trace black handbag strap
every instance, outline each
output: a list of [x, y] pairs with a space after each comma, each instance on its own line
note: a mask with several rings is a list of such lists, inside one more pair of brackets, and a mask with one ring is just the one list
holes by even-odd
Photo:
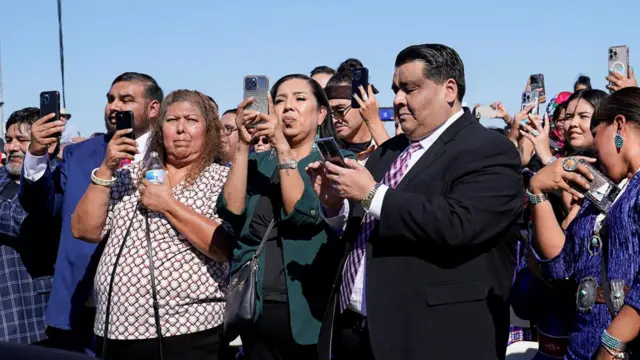
[[272, 231], [275, 224], [275, 219], [276, 218], [272, 219], [257, 249], [255, 255], [254, 253], [253, 259], [258, 259], [264, 249], [264, 247], [268, 238]]
[[150, 234], [149, 218], [148, 217], [149, 211], [145, 209], [144, 218], [145, 216], [145, 229], [149, 264], [153, 306], [156, 330], [157, 335], [159, 344], [159, 359], [162, 360], [164, 359], [163, 354], [163, 339], [160, 321], [159, 306], [157, 295], [156, 284], [155, 271], [153, 259], [153, 252], [151, 239]]

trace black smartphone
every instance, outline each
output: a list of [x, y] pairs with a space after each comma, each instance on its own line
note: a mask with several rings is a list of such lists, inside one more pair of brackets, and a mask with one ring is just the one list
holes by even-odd
[[351, 108], [360, 108], [359, 103], [355, 99], [353, 95], [356, 94], [361, 98], [363, 97], [359, 88], [361, 85], [365, 91], [368, 91], [369, 81], [369, 72], [367, 68], [363, 67], [361, 68], [357, 68], [352, 71], [352, 91]]
[[[116, 123], [116, 130], [133, 129], [134, 121], [134, 113], [131, 111], [119, 111], [115, 113]], [[135, 135], [133, 131], [125, 135], [125, 136], [135, 140]]]
[[317, 139], [315, 141], [317, 147], [322, 156], [323, 160], [345, 168], [347, 167], [344, 156], [342, 154], [334, 138], [330, 137]]
[[534, 75], [530, 75], [530, 87], [532, 91], [537, 90], [539, 95], [539, 99], [546, 95], [544, 79], [544, 75], [542, 74], [532, 74]]
[[[55, 117], [48, 122], [60, 120], [60, 93], [57, 91], [45, 91], [40, 93], [40, 116], [41, 118], [51, 113], [55, 113]], [[62, 134], [61, 133], [57, 133], [52, 135], [52, 137], [60, 138]]]

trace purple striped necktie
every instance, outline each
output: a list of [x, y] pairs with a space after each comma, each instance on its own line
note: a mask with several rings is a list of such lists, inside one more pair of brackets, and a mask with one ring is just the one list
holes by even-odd
[[[363, 218], [360, 232], [359, 232], [355, 243], [348, 255], [343, 271], [343, 276], [339, 294], [340, 307], [339, 309], [341, 313], [346, 309], [350, 301], [358, 271], [365, 254], [367, 240], [371, 234], [377, 223], [376, 219], [367, 212]], [[414, 142], [401, 153], [388, 170], [383, 179], [382, 183], [392, 189], [395, 189], [406, 173], [412, 154], [421, 149], [422, 145], [418, 142]]]

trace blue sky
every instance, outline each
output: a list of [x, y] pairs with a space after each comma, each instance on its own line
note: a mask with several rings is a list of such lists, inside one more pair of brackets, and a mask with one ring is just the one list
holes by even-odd
[[[307, 73], [317, 65], [335, 66], [348, 57], [358, 57], [370, 70], [370, 80], [382, 91], [378, 98], [382, 106], [390, 106], [394, 97], [390, 89], [395, 55], [410, 44], [437, 42], [451, 46], [459, 52], [465, 64], [467, 88], [466, 101], [470, 104], [502, 100], [512, 113], [519, 107], [519, 99], [528, 75], [532, 73], [544, 73], [549, 94], [570, 89], [579, 72], [591, 75], [595, 87], [604, 88], [607, 65], [606, 53], [609, 46], [625, 44], [629, 46], [632, 65], [636, 54], [640, 59], [640, 2], [631, 0], [483, 1], [460, 0], [456, 1], [268, 1], [246, 0], [241, 2], [201, 1], [115, 0], [105, 1], [63, 0], [67, 108], [73, 115], [71, 121], [84, 135], [103, 130], [103, 111], [106, 93], [113, 78], [124, 71], [145, 72], [155, 77], [166, 92], [180, 88], [197, 89], [214, 97], [223, 109], [235, 107], [242, 98], [242, 77], [247, 74], [267, 74], [273, 82], [287, 73]], [[0, 5], [0, 33], [4, 94], [4, 118], [18, 108], [38, 105], [38, 94], [44, 90], [60, 89], [56, 0], [1, 0]]]

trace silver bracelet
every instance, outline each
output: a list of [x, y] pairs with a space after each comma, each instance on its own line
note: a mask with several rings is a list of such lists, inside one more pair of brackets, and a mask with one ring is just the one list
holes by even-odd
[[549, 160], [545, 165], [545, 166], [548, 165], [549, 165], [556, 161], [558, 159], [554, 156], [552, 156]]
[[99, 178], [95, 175], [97, 171], [100, 168], [95, 168], [91, 173], [91, 179], [92, 183], [99, 186], [110, 187], [115, 183], [116, 179], [116, 177], [112, 177], [112, 179], [108, 180], [103, 179]]
[[298, 165], [298, 162], [295, 160], [290, 160], [283, 163], [279, 163], [277, 166], [278, 171], [279, 170], [286, 169], [297, 169]]

